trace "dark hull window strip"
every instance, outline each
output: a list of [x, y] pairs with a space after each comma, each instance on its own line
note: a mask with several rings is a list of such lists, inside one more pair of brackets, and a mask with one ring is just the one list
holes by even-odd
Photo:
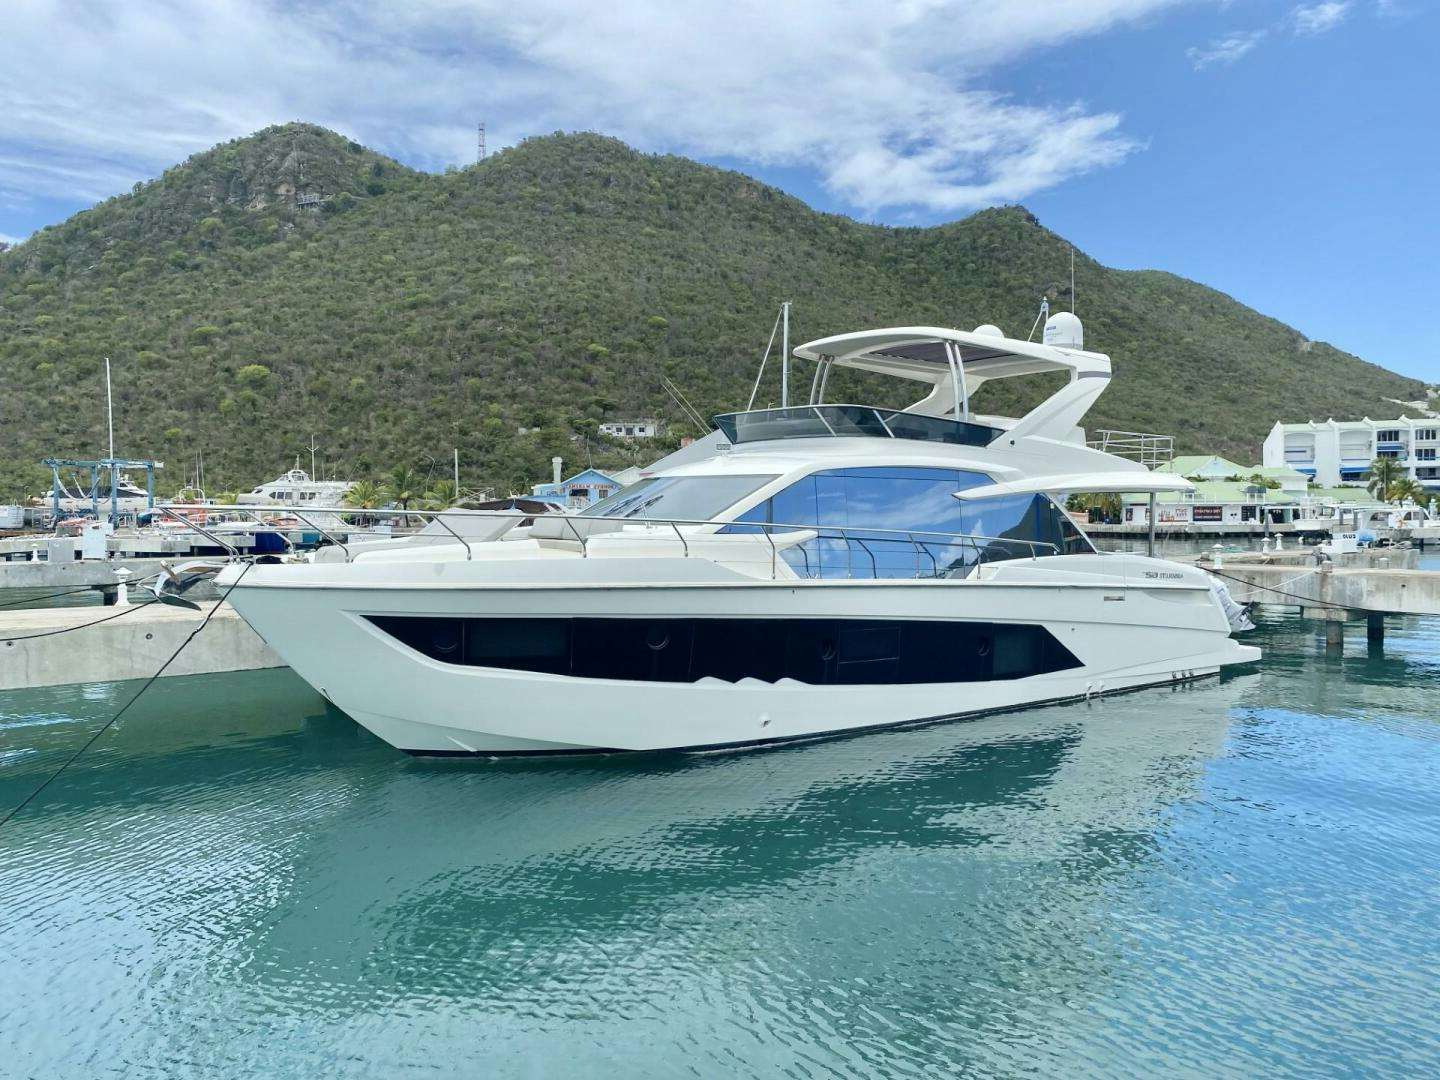
[[581, 678], [683, 683], [709, 678], [733, 682], [748, 678], [771, 682], [787, 679], [814, 685], [892, 685], [1010, 680], [1079, 667], [1081, 662], [1042, 626], [950, 621], [890, 621], [818, 619], [737, 619], [489, 618], [370, 615], [372, 624], [424, 655], [445, 663], [564, 675]]

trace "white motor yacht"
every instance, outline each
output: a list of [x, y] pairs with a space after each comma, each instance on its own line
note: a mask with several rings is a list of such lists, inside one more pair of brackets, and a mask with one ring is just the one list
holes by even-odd
[[345, 496], [354, 485], [354, 481], [344, 481], [315, 479], [299, 467], [297, 466], [276, 479], [258, 486], [248, 493], [239, 493], [236, 502], [241, 505], [311, 511], [305, 515], [310, 524], [323, 528], [340, 528], [343, 523], [341, 517], [334, 512], [311, 509], [319, 507], [335, 507], [343, 505]]
[[[838, 335], [802, 345], [794, 356], [816, 363], [808, 405], [717, 417], [727, 441], [710, 457], [663, 469], [576, 516], [501, 519], [481, 538], [228, 569], [217, 582], [243, 617], [322, 695], [380, 737], [411, 754], [501, 755], [737, 747], [949, 719], [1193, 679], [1260, 656], [1229, 636], [1242, 618], [1217, 580], [1197, 568], [1139, 555], [1097, 552], [1054, 498], [1067, 491], [1163, 491], [1188, 489], [1188, 481], [1085, 446], [1079, 422], [1110, 381], [1109, 358], [1083, 349], [1078, 320], [1065, 313], [1047, 323], [1045, 343], [1006, 339], [995, 329], [891, 328]], [[925, 396], [904, 411], [824, 402], [828, 375], [840, 366], [919, 382]], [[987, 381], [1042, 372], [1064, 373], [1065, 385], [1019, 419], [972, 414], [969, 397]]]

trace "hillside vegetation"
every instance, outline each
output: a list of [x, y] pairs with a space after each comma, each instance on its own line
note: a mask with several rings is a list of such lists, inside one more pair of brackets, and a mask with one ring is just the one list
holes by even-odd
[[[669, 422], [671, 440], [692, 432], [660, 386], [667, 375], [704, 414], [743, 407], [780, 300], [794, 300], [793, 341], [882, 324], [997, 325], [1023, 338], [1043, 296], [1065, 305], [1070, 246], [1019, 207], [990, 210], [937, 228], [885, 228], [821, 213], [754, 179], [671, 156], [645, 156], [612, 139], [586, 134], [533, 138], [474, 167], [441, 175], [420, 174], [319, 127], [290, 123], [210, 150], [0, 255], [0, 500], [35, 492], [47, 483], [41, 456], [99, 454], [104, 436], [102, 356], [114, 361], [119, 451], [168, 461], [163, 490], [174, 490], [203, 450], [211, 490], [245, 488], [282, 470], [314, 434], [329, 472], [363, 478], [400, 464], [444, 476], [452, 446], [460, 448], [464, 485], [512, 490], [547, 477], [552, 454], [572, 465], [627, 465], [637, 452], [594, 431], [602, 419], [657, 414]], [[1422, 385], [1320, 343], [1211, 289], [1166, 273], [1113, 271], [1077, 253], [1076, 270], [1088, 345], [1112, 355], [1117, 376], [1086, 424], [1176, 434], [1179, 449], [1253, 460], [1273, 419], [1395, 414], [1393, 400], [1423, 397]], [[828, 397], [907, 404], [905, 384], [848, 383], [838, 374]], [[994, 386], [977, 405], [1009, 412], [1039, 388]], [[779, 376], [773, 364], [760, 397], [775, 401]]]

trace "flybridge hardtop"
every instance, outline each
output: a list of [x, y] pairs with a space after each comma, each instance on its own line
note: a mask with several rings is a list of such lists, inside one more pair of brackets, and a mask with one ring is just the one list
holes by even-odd
[[793, 351], [796, 357], [910, 379], [938, 386], [949, 383], [952, 358], [960, 362], [962, 374], [972, 392], [987, 380], [1053, 371], [1069, 371], [1075, 376], [1110, 378], [1110, 362], [1107, 356], [1070, 347], [1006, 338], [998, 328], [985, 326], [969, 331], [929, 326], [912, 326], [877, 329], [833, 335], [800, 345]]
[[[1062, 311], [1046, 322], [1044, 343], [1008, 338], [995, 326], [985, 325], [970, 331], [931, 326], [890, 327], [828, 336], [798, 346], [792, 355], [815, 363], [808, 403], [784, 408], [725, 414], [715, 419], [731, 444], [825, 436], [894, 438], [984, 448], [1002, 480], [1028, 483], [1027, 491], [1102, 491], [1157, 492], [1193, 489], [1184, 478], [1155, 475], [1136, 462], [1087, 447], [1079, 423], [1109, 383], [1112, 368], [1107, 355], [1083, 350], [1083, 330], [1077, 318]], [[837, 366], [920, 382], [930, 388], [926, 396], [901, 410], [824, 402], [829, 374]], [[1056, 372], [1069, 374], [1067, 382], [1022, 418], [978, 415], [971, 410], [971, 396], [990, 380]]]
[[[928, 326], [886, 328], [835, 335], [803, 344], [794, 351], [796, 357], [817, 362], [811, 393], [813, 403], [821, 403], [830, 368], [845, 367], [921, 382], [931, 387], [929, 394], [903, 411], [928, 416], [952, 416], [959, 421], [1008, 421], [998, 424], [1007, 434], [990, 442], [1015, 446], [1020, 438], [1072, 439], [1079, 421], [1107, 386], [1112, 368], [1108, 356], [1079, 348], [1083, 338], [1078, 319], [1061, 312], [1046, 325], [1047, 344], [1007, 338], [998, 328], [986, 325], [970, 331]], [[989, 380], [1063, 371], [1070, 375], [1068, 383], [1019, 421], [971, 415], [970, 397]], [[1063, 332], [1052, 332], [1052, 325], [1057, 323]]]

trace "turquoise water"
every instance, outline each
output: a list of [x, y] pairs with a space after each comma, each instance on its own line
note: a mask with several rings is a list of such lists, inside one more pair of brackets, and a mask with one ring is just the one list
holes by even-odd
[[[745, 754], [479, 764], [409, 760], [357, 729], [284, 671], [165, 681], [0, 836], [0, 1076], [469, 1076], [768, 1077], [1434, 1075], [1440, 1072], [1440, 621], [1396, 622], [1381, 654], [1353, 627], [1343, 656], [1326, 657], [1313, 623], [1267, 615], [1253, 636], [1268, 654], [1256, 671], [1226, 679], [965, 723]], [[133, 684], [0, 693], [0, 800], [12, 804], [133, 692]]]

